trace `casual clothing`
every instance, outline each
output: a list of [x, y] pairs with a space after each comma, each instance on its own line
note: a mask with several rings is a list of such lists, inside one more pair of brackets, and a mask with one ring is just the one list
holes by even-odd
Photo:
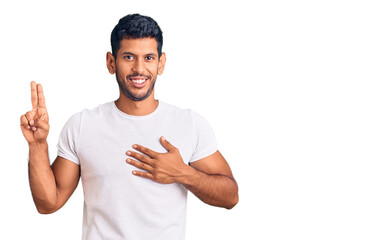
[[140, 170], [126, 162], [128, 150], [136, 151], [132, 148], [132, 144], [138, 144], [158, 152], [167, 152], [159, 140], [162, 135], [173, 145], [178, 148], [185, 163], [196, 161], [208, 156], [217, 151], [217, 146], [212, 129], [206, 120], [192, 110], [185, 110], [160, 101], [156, 110], [151, 114], [144, 116], [133, 116], [121, 112], [113, 101], [101, 105], [91, 110], [86, 109], [72, 116], [65, 125], [61, 133], [58, 145], [58, 155], [80, 165], [84, 196], [83, 233], [83, 240], [116, 239], [122, 239], [139, 240], [143, 239], [164, 240], [184, 240], [185, 233], [187, 189], [181, 184], [161, 184], [132, 174], [132, 169]]

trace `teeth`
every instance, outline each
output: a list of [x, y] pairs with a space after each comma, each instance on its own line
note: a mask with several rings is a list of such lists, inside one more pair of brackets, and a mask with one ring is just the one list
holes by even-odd
[[133, 80], [135, 83], [140, 84], [146, 81], [145, 80], [145, 79], [141, 80]]

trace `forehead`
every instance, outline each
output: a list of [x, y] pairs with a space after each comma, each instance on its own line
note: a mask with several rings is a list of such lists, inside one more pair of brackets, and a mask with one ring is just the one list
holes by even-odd
[[122, 39], [120, 43], [120, 47], [118, 51], [119, 55], [120, 54], [124, 52], [130, 52], [137, 55], [153, 53], [157, 54], [158, 53], [157, 48], [157, 42], [155, 38], [141, 38], [137, 39]]

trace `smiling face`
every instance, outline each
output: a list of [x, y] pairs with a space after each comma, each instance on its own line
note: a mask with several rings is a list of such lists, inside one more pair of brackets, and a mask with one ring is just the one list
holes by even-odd
[[121, 40], [119, 49], [115, 58], [111, 53], [107, 53], [107, 66], [110, 73], [115, 74], [121, 91], [125, 96], [134, 101], [141, 101], [150, 97], [154, 98], [154, 86], [158, 75], [162, 74], [165, 66], [165, 52], [160, 57], [158, 56], [157, 43], [156, 39], [152, 38], [140, 38], [138, 39], [125, 39]]

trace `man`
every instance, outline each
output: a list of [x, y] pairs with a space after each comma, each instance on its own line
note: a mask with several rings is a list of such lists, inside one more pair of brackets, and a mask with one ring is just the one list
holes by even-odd
[[184, 239], [187, 190], [189, 190], [205, 203], [230, 209], [238, 203], [238, 187], [232, 175], [229, 165], [217, 149], [212, 129], [201, 116], [190, 110], [184, 110], [155, 99], [154, 94], [154, 86], [158, 75], [162, 74], [165, 66], [166, 56], [162, 49], [163, 38], [162, 32], [156, 22], [150, 17], [134, 14], [123, 17], [111, 33], [112, 53], [107, 52], [107, 68], [111, 74], [115, 74], [120, 90], [120, 97], [115, 101], [103, 104], [92, 110], [85, 110], [72, 116], [65, 125], [61, 133], [58, 145], [58, 155], [51, 167], [49, 162], [47, 138], [49, 130], [49, 117], [46, 109], [42, 85], [31, 82], [31, 98], [33, 109], [21, 117], [21, 129], [29, 145], [29, 163], [30, 185], [34, 201], [38, 211], [43, 214], [53, 213], [64, 205], [76, 188], [80, 177], [83, 183], [84, 196], [83, 239]]

